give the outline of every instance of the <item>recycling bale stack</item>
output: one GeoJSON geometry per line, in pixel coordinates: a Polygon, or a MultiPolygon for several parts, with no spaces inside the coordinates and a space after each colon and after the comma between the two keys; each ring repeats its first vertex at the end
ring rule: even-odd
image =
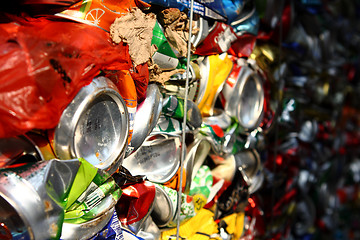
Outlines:
{"type": "Polygon", "coordinates": [[[8,2],[1,11],[0,74],[0,232],[0,239],[172,239],[178,236],[186,239],[357,239],[359,235],[357,217],[359,198],[359,105],[356,97],[359,90],[359,40],[358,3],[344,0],[330,1],[283,0],[279,1],[194,1],[192,11],[190,1],[127,0],[121,1],[29,1],[8,2]]]}

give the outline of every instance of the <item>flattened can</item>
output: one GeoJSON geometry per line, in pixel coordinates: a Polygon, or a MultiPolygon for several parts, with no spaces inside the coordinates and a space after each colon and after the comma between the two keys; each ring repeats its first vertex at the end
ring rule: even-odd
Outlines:
{"type": "Polygon", "coordinates": [[[127,186],[123,188],[123,194],[121,198],[116,205],[116,209],[120,220],[123,225],[130,230],[136,234],[138,233],[145,224],[147,219],[152,211],[154,205],[154,201],[156,192],[155,186],[152,182],[144,181],[139,183],[138,183],[127,186]]]}
{"type": "Polygon", "coordinates": [[[156,64],[163,70],[171,70],[177,68],[179,65],[179,61],[176,55],[172,49],[165,36],[163,30],[162,26],[157,22],[156,23],[153,30],[153,36],[151,42],[151,44],[156,46],[157,50],[153,55],[152,58],[155,64],[156,64]]]}
{"type": "Polygon", "coordinates": [[[200,31],[197,34],[192,36],[191,41],[194,47],[197,47],[207,36],[212,26],[209,25],[209,21],[198,15],[193,16],[196,17],[194,18],[198,17],[194,22],[194,28],[196,28],[200,31]]]}
{"type": "Polygon", "coordinates": [[[246,130],[252,130],[259,126],[262,120],[264,107],[264,96],[263,81],[260,75],[255,72],[247,63],[245,60],[238,59],[236,66],[227,79],[222,91],[220,94],[220,98],[226,113],[233,117],[237,118],[241,126],[246,130]]]}
{"type": "Polygon", "coordinates": [[[196,49],[195,54],[202,55],[209,55],[218,54],[226,52],[231,46],[234,41],[236,41],[237,37],[231,26],[221,22],[217,22],[212,28],[210,32],[206,38],[200,43],[196,49]]]}
{"type": "Polygon", "coordinates": [[[64,205],[69,191],[74,180],[79,167],[79,160],[73,160],[63,161],[55,160],[44,161],[28,164],[20,168],[11,168],[0,171],[0,235],[1,239],[31,239],[59,239],[61,231],[61,227],[64,216],[64,205]],[[6,232],[5,237],[2,232],[6,232]]]}
{"type": "Polygon", "coordinates": [[[149,84],[146,91],[146,97],[144,101],[140,103],[137,109],[135,118],[134,123],[133,132],[133,136],[128,147],[127,154],[128,156],[132,152],[137,150],[142,144],[146,138],[154,128],[160,116],[162,105],[162,96],[159,89],[156,84],[149,84]]]}
{"type": "Polygon", "coordinates": [[[63,112],[59,123],[55,129],[53,142],[53,146],[56,156],[60,159],[69,159],[81,157],[100,169],[105,170],[111,174],[115,172],[121,164],[123,159],[128,142],[129,126],[129,119],[127,107],[116,87],[111,81],[104,77],[97,77],[90,84],[82,88],[73,100],[63,112]]]}
{"type": "Polygon", "coordinates": [[[175,216],[176,207],[175,202],[172,201],[169,195],[165,190],[164,188],[157,184],[155,184],[156,189],[156,193],[154,201],[154,207],[151,216],[154,222],[160,227],[165,227],[175,216]]]}
{"type": "Polygon", "coordinates": [[[202,98],[200,102],[199,100],[198,106],[203,116],[212,116],[213,114],[215,104],[217,97],[224,86],[225,82],[232,70],[233,64],[232,60],[227,56],[229,55],[225,54],[207,56],[200,64],[200,70],[202,78],[207,79],[206,83],[206,87],[202,98]]]}
{"type": "Polygon", "coordinates": [[[160,183],[166,183],[174,177],[178,170],[180,165],[181,149],[181,139],[179,135],[175,135],[167,133],[157,133],[159,134],[150,135],[140,147],[140,148],[128,157],[124,159],[123,166],[129,170],[132,175],[146,175],[149,181],[160,183]]]}
{"type": "Polygon", "coordinates": [[[100,231],[108,224],[112,217],[115,212],[115,207],[109,208],[106,212],[99,216],[86,222],[78,224],[67,223],[63,223],[63,226],[61,238],[63,240],[68,240],[75,239],[84,240],[94,236],[95,235],[100,231]]]}
{"type": "Polygon", "coordinates": [[[167,194],[171,201],[173,209],[174,209],[173,216],[170,222],[168,224],[167,222],[167,227],[175,227],[176,225],[176,221],[177,211],[180,210],[180,222],[182,223],[186,221],[195,216],[195,208],[192,197],[185,194],[181,194],[181,200],[180,209],[177,209],[178,201],[178,192],[175,190],[162,185],[159,185],[165,192],[167,194]]]}

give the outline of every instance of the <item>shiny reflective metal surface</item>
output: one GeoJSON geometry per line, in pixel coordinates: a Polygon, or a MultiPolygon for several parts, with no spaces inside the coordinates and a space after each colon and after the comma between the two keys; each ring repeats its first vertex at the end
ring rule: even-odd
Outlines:
{"type": "Polygon", "coordinates": [[[14,163],[18,161],[25,162],[31,162],[44,160],[43,156],[39,149],[36,145],[31,139],[26,136],[19,136],[15,137],[9,138],[4,138],[0,139],[0,168],[5,167],[14,163]]]}
{"type": "Polygon", "coordinates": [[[63,161],[57,160],[49,160],[30,164],[20,169],[7,169],[0,172],[0,222],[4,223],[14,239],[52,239],[60,237],[61,226],[64,215],[64,210],[62,205],[65,200],[66,194],[69,190],[79,167],[79,160],[73,160],[63,161]]]}
{"type": "Polygon", "coordinates": [[[186,183],[184,193],[187,194],[190,189],[190,187],[191,183],[195,176],[198,171],[203,164],[211,148],[211,145],[209,141],[205,138],[203,138],[197,137],[187,148],[188,151],[184,162],[184,168],[186,171],[186,183]]]}
{"type": "Polygon", "coordinates": [[[252,178],[252,182],[248,190],[250,195],[254,193],[258,190],[260,189],[260,188],[263,184],[265,178],[262,166],[257,172],[256,175],[252,178]]]}
{"type": "Polygon", "coordinates": [[[262,81],[261,77],[248,66],[244,65],[241,70],[235,85],[231,88],[228,84],[224,86],[224,93],[226,100],[225,106],[224,108],[226,113],[227,113],[231,116],[236,117],[243,128],[247,130],[251,130],[257,127],[261,123],[263,115],[264,101],[264,90],[262,85],[262,81]]]}
{"type": "Polygon", "coordinates": [[[103,228],[106,226],[106,225],[110,220],[114,212],[115,208],[115,207],[111,208],[107,212],[100,216],[87,222],[79,224],[76,224],[64,223],[62,228],[62,232],[61,239],[66,240],[71,240],[75,239],[80,240],[85,240],[90,238],[96,234],[103,228]]]}
{"type": "Polygon", "coordinates": [[[236,162],[236,166],[241,172],[245,181],[246,181],[249,186],[249,192],[250,194],[256,191],[262,185],[264,178],[263,172],[262,171],[262,167],[259,154],[255,149],[248,149],[237,153],[235,156],[236,162]]]}
{"type": "MultiPolygon", "coordinates": [[[[172,118],[167,116],[161,115],[154,129],[151,134],[153,135],[156,134],[160,134],[164,132],[180,135],[182,132],[182,123],[180,120],[172,118]]],[[[190,129],[186,129],[187,132],[190,129]]]]}
{"type": "Polygon", "coordinates": [[[149,84],[146,91],[146,97],[144,101],[139,104],[136,112],[133,131],[133,135],[130,144],[131,151],[135,151],[138,149],[155,126],[160,116],[161,111],[162,107],[162,96],[159,89],[156,84],[149,84]]]}
{"type": "Polygon", "coordinates": [[[156,189],[156,195],[155,195],[153,211],[152,210],[151,216],[156,225],[160,227],[164,227],[174,218],[176,210],[174,207],[169,195],[168,194],[164,189],[157,185],[155,185],[156,189]]]}
{"type": "Polygon", "coordinates": [[[154,200],[149,207],[149,208],[146,214],[143,218],[138,221],[137,221],[134,223],[126,225],[126,227],[130,229],[133,233],[138,234],[144,226],[145,225],[147,220],[150,216],[150,215],[153,211],[154,205],[154,200]]]}
{"type": "Polygon", "coordinates": [[[210,27],[209,26],[208,21],[203,18],[199,16],[198,15],[198,19],[195,20],[193,28],[198,29],[199,31],[198,33],[192,36],[191,41],[194,47],[198,46],[206,37],[210,31],[210,27]]]}
{"type": "Polygon", "coordinates": [[[216,109],[213,110],[213,116],[203,117],[203,123],[209,125],[217,125],[221,128],[223,129],[227,129],[230,126],[231,122],[231,118],[226,112],[221,109],[214,108],[216,109]]]}
{"type": "Polygon", "coordinates": [[[231,26],[236,34],[236,35],[240,36],[246,33],[251,33],[249,34],[257,35],[259,27],[259,18],[256,12],[256,9],[254,5],[253,8],[247,9],[241,13],[237,19],[231,23],[231,26]]]}
{"type": "Polygon", "coordinates": [[[165,183],[171,179],[176,173],[180,165],[181,151],[181,139],[179,135],[175,135],[168,133],[158,133],[154,135],[150,135],[137,151],[125,158],[123,162],[123,166],[129,170],[132,175],[146,175],[147,179],[150,181],[158,183],[165,183]]]}
{"type": "Polygon", "coordinates": [[[146,220],[143,226],[137,235],[145,240],[155,240],[160,239],[161,233],[159,227],[156,225],[151,216],[149,216],[146,220]]]}
{"type": "Polygon", "coordinates": [[[55,130],[54,141],[54,149],[57,156],[61,159],[69,159],[81,157],[100,169],[108,171],[111,174],[115,172],[122,162],[127,144],[129,128],[129,121],[127,108],[124,101],[118,92],[116,87],[111,81],[104,77],[99,77],[94,79],[92,83],[82,88],[73,100],[64,111],[55,130]]]}
{"type": "Polygon", "coordinates": [[[200,128],[203,121],[201,113],[197,105],[192,101],[188,100],[187,109],[187,124],[189,124],[193,130],[194,129],[200,128]]]}
{"type": "MultiPolygon", "coordinates": [[[[163,114],[167,116],[176,118],[182,121],[183,117],[183,112],[184,100],[175,96],[176,95],[170,95],[165,97],[162,104],[163,108],[163,114]],[[181,115],[179,114],[181,111],[181,115]]],[[[192,101],[188,100],[187,103],[187,110],[186,115],[187,121],[187,125],[192,129],[200,128],[201,125],[203,120],[202,119],[201,113],[197,105],[192,101]]]]}
{"type": "Polygon", "coordinates": [[[235,157],[237,162],[237,166],[241,171],[245,172],[247,177],[251,179],[255,176],[257,172],[261,165],[260,159],[259,155],[255,149],[250,149],[252,150],[245,150],[235,154],[235,157]]]}

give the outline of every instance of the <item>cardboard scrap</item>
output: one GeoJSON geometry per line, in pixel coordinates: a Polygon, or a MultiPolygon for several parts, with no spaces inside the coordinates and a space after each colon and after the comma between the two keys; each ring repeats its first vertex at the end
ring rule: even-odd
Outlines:
{"type": "Polygon", "coordinates": [[[145,15],[139,8],[132,8],[130,12],[127,14],[115,19],[114,23],[110,25],[110,36],[114,43],[118,43],[123,42],[129,44],[129,50],[130,56],[135,66],[145,63],[150,59],[151,55],[151,42],[153,29],[155,25],[156,19],[156,14],[150,13],[145,15]]]}
{"type": "Polygon", "coordinates": [[[183,73],[186,71],[183,69],[177,69],[170,71],[163,71],[159,68],[157,64],[150,63],[149,66],[149,75],[150,73],[149,80],[151,82],[156,82],[161,84],[165,84],[170,78],[173,75],[179,73],[183,73]]]}
{"type": "MultiPolygon", "coordinates": [[[[174,49],[178,51],[179,55],[186,58],[187,52],[187,46],[189,27],[189,20],[186,14],[175,8],[169,8],[164,10],[159,14],[158,19],[160,23],[164,28],[164,34],[167,39],[169,43],[174,49]]],[[[197,34],[199,30],[195,28],[192,29],[192,34],[197,34]]],[[[196,50],[191,44],[191,49],[192,53],[196,50]]]]}

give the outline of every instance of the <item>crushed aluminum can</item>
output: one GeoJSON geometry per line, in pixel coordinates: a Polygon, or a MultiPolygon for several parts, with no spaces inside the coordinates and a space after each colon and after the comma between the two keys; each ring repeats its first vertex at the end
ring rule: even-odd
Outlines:
{"type": "Polygon", "coordinates": [[[219,155],[223,156],[230,154],[234,151],[237,146],[237,140],[239,129],[239,124],[235,122],[233,124],[230,117],[221,109],[215,109],[216,113],[218,110],[220,113],[219,115],[210,117],[204,117],[204,121],[203,126],[200,132],[205,135],[211,144],[213,151],[219,155]],[[221,135],[216,134],[215,130],[220,133],[216,128],[221,128],[221,135]]]}
{"type": "Polygon", "coordinates": [[[197,212],[204,206],[205,206],[210,196],[213,184],[213,177],[210,168],[206,165],[202,165],[199,169],[195,175],[191,184],[189,195],[193,197],[195,203],[197,203],[195,207],[197,212]]]}
{"type": "Polygon", "coordinates": [[[100,231],[108,224],[112,217],[115,211],[115,207],[112,207],[105,212],[101,215],[89,221],[82,223],[79,224],[65,223],[63,225],[61,240],[69,240],[74,239],[85,240],[90,238],[94,236],[100,231]]]}
{"type": "Polygon", "coordinates": [[[226,188],[226,190],[222,193],[218,199],[217,204],[217,210],[215,214],[216,219],[225,217],[235,212],[239,212],[238,208],[242,208],[242,204],[247,203],[249,195],[248,186],[240,170],[236,169],[234,175],[234,177],[230,186],[226,188]]]}
{"type": "Polygon", "coordinates": [[[186,157],[184,163],[184,168],[186,171],[186,183],[184,191],[185,195],[186,194],[190,191],[190,187],[198,171],[204,162],[207,156],[210,151],[211,147],[210,143],[206,138],[202,138],[199,136],[200,137],[195,137],[195,140],[188,146],[187,147],[187,152],[186,157]]]}
{"type": "MultiPolygon", "coordinates": [[[[183,223],[188,220],[195,216],[195,209],[192,197],[182,193],[181,197],[180,214],[180,223],[183,223]]],[[[163,189],[165,194],[167,194],[171,201],[172,206],[174,210],[173,214],[173,218],[170,221],[166,226],[169,227],[176,227],[177,215],[177,211],[180,209],[177,209],[178,201],[178,192],[175,190],[162,185],[158,185],[159,187],[163,189]]]]}
{"type": "Polygon", "coordinates": [[[224,130],[231,126],[231,117],[223,110],[219,108],[215,108],[214,110],[213,108],[213,112],[212,116],[209,116],[203,117],[203,123],[207,125],[216,125],[220,127],[220,128],[224,130]]]}
{"type": "Polygon", "coordinates": [[[156,84],[149,84],[146,91],[146,97],[144,101],[140,103],[137,109],[134,123],[133,134],[132,138],[128,147],[127,154],[128,156],[132,152],[137,150],[141,145],[150,133],[154,128],[160,116],[161,111],[162,107],[162,96],[159,89],[156,84]]]}
{"type": "MultiPolygon", "coordinates": [[[[198,64],[194,62],[190,62],[189,72],[188,99],[198,104],[202,97],[206,88],[206,82],[201,77],[200,72],[200,68],[198,64]]],[[[186,72],[182,74],[178,73],[171,76],[169,81],[165,82],[165,85],[161,86],[162,92],[168,95],[176,95],[181,98],[185,97],[186,72]]]]}
{"type": "Polygon", "coordinates": [[[264,97],[263,80],[260,75],[255,72],[247,63],[246,61],[239,59],[230,75],[227,79],[220,96],[220,98],[226,112],[231,116],[236,118],[245,131],[253,130],[259,126],[262,120],[264,107],[264,97]]]}
{"type": "Polygon", "coordinates": [[[223,138],[223,142],[221,148],[224,155],[231,154],[235,151],[236,145],[237,137],[239,130],[239,124],[235,122],[227,129],[226,130],[223,138]]]}
{"type": "Polygon", "coordinates": [[[121,198],[118,202],[116,206],[116,210],[119,218],[123,226],[131,231],[136,234],[140,231],[145,224],[147,219],[152,211],[154,206],[154,202],[156,193],[155,184],[147,181],[142,182],[127,186],[123,188],[123,194],[121,198]]]}
{"type": "Polygon", "coordinates": [[[200,64],[200,69],[202,78],[206,79],[206,89],[203,96],[201,100],[198,104],[198,106],[203,116],[213,116],[214,107],[217,97],[222,89],[225,82],[231,72],[233,65],[232,61],[227,54],[222,54],[220,55],[211,55],[206,57],[200,64]]]}
{"type": "Polygon", "coordinates": [[[265,178],[265,176],[264,171],[262,166],[257,172],[255,176],[253,177],[251,185],[250,185],[248,190],[249,192],[249,194],[253,194],[259,190],[263,185],[265,178]]]}
{"type": "Polygon", "coordinates": [[[252,1],[234,0],[209,1],[205,0],[200,2],[204,4],[203,5],[225,17],[227,21],[227,23],[229,23],[233,22],[244,9],[245,5],[246,2],[252,3],[252,1]]]}
{"type": "Polygon", "coordinates": [[[252,179],[256,174],[261,167],[261,162],[259,154],[255,149],[248,149],[235,154],[235,158],[237,163],[237,168],[245,174],[246,178],[245,180],[249,180],[249,183],[251,183],[252,179]]]}
{"type": "Polygon", "coordinates": [[[122,228],[123,238],[125,240],[146,240],[142,238],[132,232],[125,228],[122,228]]]}
{"type": "Polygon", "coordinates": [[[226,155],[227,151],[225,152],[222,150],[227,150],[226,148],[224,149],[224,130],[221,128],[216,124],[212,125],[202,124],[202,126],[200,130],[201,135],[198,136],[201,138],[206,138],[209,142],[211,145],[212,150],[217,154],[220,155],[226,155]]]}
{"type": "Polygon", "coordinates": [[[191,41],[194,47],[197,47],[207,36],[209,32],[209,31],[212,27],[212,26],[211,22],[198,15],[195,15],[195,20],[193,24],[194,24],[194,28],[199,30],[197,34],[193,35],[192,36],[191,41]]]}
{"type": "Polygon", "coordinates": [[[26,165],[20,168],[10,168],[0,171],[0,222],[3,223],[2,228],[8,229],[8,235],[10,235],[10,239],[59,239],[63,222],[66,199],[76,175],[79,167],[79,160],[73,160],[62,161],[58,160],[51,160],[38,162],[26,165]]]}
{"type": "MultiPolygon", "coordinates": [[[[201,209],[197,214],[186,222],[181,225],[179,231],[180,235],[179,238],[184,239],[218,239],[220,238],[215,238],[218,231],[216,223],[213,218],[214,214],[209,210],[205,209],[201,209]]],[[[165,229],[161,235],[161,239],[166,240],[176,240],[177,231],[176,227],[171,229],[165,229]]]]}
{"type": "Polygon", "coordinates": [[[296,204],[295,217],[294,215],[295,222],[293,225],[293,231],[296,237],[297,236],[302,236],[309,232],[312,227],[313,227],[316,220],[316,208],[312,199],[307,195],[302,195],[300,200],[298,200],[296,204]]]}
{"type": "Polygon", "coordinates": [[[10,138],[6,138],[0,139],[0,168],[5,168],[11,165],[16,164],[25,164],[29,162],[32,162],[44,160],[44,158],[38,146],[29,137],[25,136],[19,136],[10,138]]]}
{"type": "Polygon", "coordinates": [[[70,159],[78,157],[82,157],[99,169],[105,170],[111,174],[115,172],[121,164],[123,159],[128,142],[129,124],[129,120],[127,108],[124,101],[117,91],[116,87],[111,81],[104,77],[99,77],[94,79],[90,84],[82,88],[73,100],[63,112],[59,123],[55,129],[53,144],[54,151],[59,159],[70,159]]]}
{"type": "Polygon", "coordinates": [[[161,228],[167,226],[172,219],[174,219],[177,206],[175,204],[171,199],[169,195],[166,191],[165,188],[167,187],[160,187],[160,185],[156,184],[155,185],[156,189],[156,193],[154,201],[154,207],[151,216],[156,225],[161,228]]]}
{"type": "Polygon", "coordinates": [[[165,186],[176,190],[179,191],[180,187],[180,177],[181,173],[182,171],[183,176],[183,179],[181,187],[183,191],[186,185],[186,179],[187,173],[186,175],[186,170],[184,169],[181,171],[180,166],[179,167],[175,175],[168,181],[162,184],[165,186]]]}
{"type": "MultiPolygon", "coordinates": [[[[182,99],[173,95],[171,95],[164,98],[162,105],[162,113],[166,116],[167,116],[181,120],[184,118],[184,99],[182,99]]],[[[202,117],[199,109],[195,103],[189,100],[187,102],[187,113],[186,111],[187,124],[189,128],[193,130],[198,128],[201,126],[202,122],[202,117]]]]}
{"type": "Polygon", "coordinates": [[[240,36],[239,35],[236,41],[232,44],[228,51],[228,54],[240,58],[246,58],[250,57],[256,44],[256,36],[255,36],[251,34],[244,34],[240,36]]]}
{"type": "Polygon", "coordinates": [[[249,187],[249,194],[251,194],[258,190],[261,186],[263,182],[264,178],[260,156],[256,149],[248,149],[235,154],[236,166],[239,171],[241,171],[243,178],[246,182],[249,187]]]}
{"type": "Polygon", "coordinates": [[[111,218],[108,222],[106,226],[93,237],[90,239],[88,240],[105,240],[114,239],[119,240],[124,238],[121,226],[121,224],[117,215],[117,213],[115,209],[111,218]]]}
{"type": "Polygon", "coordinates": [[[152,216],[149,216],[144,224],[144,225],[137,235],[145,240],[159,240],[160,238],[161,233],[159,228],[158,227],[154,222],[151,217],[152,216]]]}
{"type": "MultiPolygon", "coordinates": [[[[182,123],[180,120],[172,118],[167,116],[161,115],[157,123],[157,124],[151,134],[164,133],[168,133],[172,134],[179,135],[182,133],[182,123]]],[[[186,129],[186,131],[190,131],[190,129],[186,129]]]]}
{"type": "Polygon", "coordinates": [[[174,177],[178,170],[180,165],[181,151],[181,137],[178,135],[168,134],[170,133],[158,133],[154,135],[150,135],[140,148],[131,155],[124,159],[123,166],[129,170],[133,175],[145,175],[149,181],[160,183],[166,183],[174,177]]]}
{"type": "Polygon", "coordinates": [[[179,67],[179,61],[176,55],[172,49],[165,36],[162,27],[157,20],[153,30],[153,35],[151,43],[151,45],[155,45],[157,47],[157,51],[153,54],[152,59],[154,63],[158,65],[160,69],[165,70],[172,70],[178,67],[179,67]]]}
{"type": "Polygon", "coordinates": [[[234,42],[237,40],[237,36],[232,27],[226,24],[221,22],[217,22],[212,28],[209,33],[207,37],[198,45],[196,49],[195,54],[208,56],[209,55],[220,54],[228,51],[232,44],[234,42]]]}
{"type": "MultiPolygon", "coordinates": [[[[69,198],[67,206],[65,210],[65,214],[64,223],[76,224],[80,224],[91,221],[107,213],[111,209],[115,206],[121,196],[122,191],[116,184],[113,178],[108,175],[102,175],[97,173],[91,180],[86,189],[79,189],[77,186],[89,180],[85,178],[79,181],[79,177],[74,181],[73,186],[69,195],[69,198]],[[70,199],[74,199],[73,197],[74,195],[78,196],[74,202],[69,204],[70,199]],[[78,197],[79,192],[82,194],[78,197]]],[[[92,174],[90,169],[86,169],[85,171],[77,173],[80,174],[86,174],[90,175],[92,174]]]]}

